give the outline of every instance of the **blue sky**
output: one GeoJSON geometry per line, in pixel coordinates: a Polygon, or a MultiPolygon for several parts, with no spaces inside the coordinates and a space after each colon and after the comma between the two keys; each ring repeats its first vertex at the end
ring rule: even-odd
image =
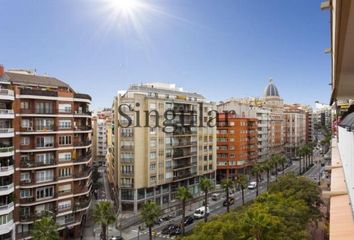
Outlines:
{"type": "Polygon", "coordinates": [[[126,89],[131,83],[156,82],[172,82],[187,90],[201,93],[210,100],[217,101],[232,97],[261,96],[271,76],[285,101],[305,103],[313,105],[316,100],[327,103],[330,95],[330,56],[324,54],[324,49],[330,46],[329,27],[329,13],[320,10],[320,0],[253,0],[141,0],[147,7],[132,10],[133,19],[124,14],[112,19],[113,12],[107,0],[1,0],[0,21],[0,63],[7,68],[26,68],[37,69],[37,73],[46,73],[68,82],[76,91],[90,94],[93,98],[93,108],[102,107],[110,107],[117,90],[126,89]]]}

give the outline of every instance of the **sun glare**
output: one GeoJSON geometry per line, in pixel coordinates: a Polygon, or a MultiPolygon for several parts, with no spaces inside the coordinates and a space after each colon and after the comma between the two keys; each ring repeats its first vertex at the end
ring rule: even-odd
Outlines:
{"type": "Polygon", "coordinates": [[[112,7],[113,7],[115,11],[121,12],[124,13],[131,12],[138,8],[139,6],[139,2],[136,0],[111,0],[112,7]]]}

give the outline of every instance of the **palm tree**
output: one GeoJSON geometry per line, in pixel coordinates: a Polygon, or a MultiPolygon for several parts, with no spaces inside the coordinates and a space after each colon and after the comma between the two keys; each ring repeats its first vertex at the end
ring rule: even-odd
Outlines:
{"type": "Polygon", "coordinates": [[[304,155],[304,151],[303,148],[299,148],[298,152],[299,158],[300,156],[299,163],[299,175],[303,174],[302,173],[302,160],[304,155]]]}
{"type": "Polygon", "coordinates": [[[44,216],[46,217],[42,217],[39,221],[35,221],[31,233],[33,239],[36,240],[59,240],[59,238],[58,227],[53,218],[49,216],[44,216]]]}
{"type": "Polygon", "coordinates": [[[227,211],[228,213],[230,208],[229,199],[229,192],[230,188],[232,188],[234,184],[233,185],[233,181],[227,178],[228,179],[224,179],[221,184],[226,193],[226,205],[227,211]]]}
{"type": "Polygon", "coordinates": [[[261,174],[263,170],[260,165],[260,164],[257,163],[253,166],[252,171],[252,172],[256,179],[256,196],[258,196],[259,192],[259,179],[261,174]]]}
{"type": "Polygon", "coordinates": [[[242,204],[243,206],[245,202],[244,197],[244,190],[247,186],[248,182],[247,177],[244,175],[239,175],[238,177],[237,175],[236,184],[241,188],[242,204]]]}
{"type": "Polygon", "coordinates": [[[108,225],[115,223],[116,219],[116,217],[114,209],[112,203],[109,201],[98,201],[94,207],[92,215],[94,222],[101,225],[101,239],[106,240],[107,238],[107,229],[108,225]]]}
{"type": "Polygon", "coordinates": [[[268,160],[264,162],[263,161],[262,168],[266,173],[267,181],[267,190],[270,182],[270,171],[272,170],[273,166],[270,160],[268,160]]]}
{"type": "Polygon", "coordinates": [[[277,182],[278,176],[278,164],[280,163],[279,158],[279,156],[277,155],[272,155],[271,157],[271,161],[274,168],[275,168],[275,172],[276,180],[277,182]]]}
{"type": "Polygon", "coordinates": [[[204,203],[205,208],[204,221],[207,222],[207,217],[208,217],[207,213],[208,201],[208,193],[209,191],[212,187],[212,181],[209,179],[204,177],[200,180],[199,184],[199,188],[203,191],[205,196],[205,201],[204,199],[205,205],[204,203]]]}
{"type": "Polygon", "coordinates": [[[147,201],[149,202],[145,203],[142,209],[141,214],[142,219],[146,225],[149,229],[149,239],[152,240],[152,228],[154,225],[154,224],[160,215],[161,211],[159,206],[155,204],[157,203],[153,201],[147,201]]]}
{"type": "Polygon", "coordinates": [[[287,161],[286,157],[284,155],[280,155],[282,156],[279,156],[279,163],[281,164],[282,168],[282,174],[284,175],[285,168],[285,164],[287,161]]]}
{"type": "Polygon", "coordinates": [[[185,215],[186,209],[185,211],[186,206],[186,202],[191,199],[192,199],[192,195],[186,187],[182,186],[183,187],[179,187],[177,193],[177,199],[181,201],[182,203],[182,218],[181,222],[182,228],[182,232],[184,235],[185,231],[185,224],[184,226],[185,215]]]}

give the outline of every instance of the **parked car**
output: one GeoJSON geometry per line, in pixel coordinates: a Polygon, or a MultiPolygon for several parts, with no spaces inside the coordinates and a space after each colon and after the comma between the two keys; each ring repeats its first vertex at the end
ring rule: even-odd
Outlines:
{"type": "Polygon", "coordinates": [[[227,202],[228,202],[229,206],[234,204],[234,198],[233,197],[229,197],[228,200],[228,201],[225,199],[223,203],[223,206],[227,206],[227,202]]]}
{"type": "Polygon", "coordinates": [[[161,233],[164,235],[169,235],[173,229],[174,229],[176,225],[174,224],[168,224],[167,226],[162,229],[161,233]]]}
{"type": "Polygon", "coordinates": [[[112,240],[123,240],[125,239],[121,236],[113,236],[109,239],[112,240]]]}
{"type": "Polygon", "coordinates": [[[178,225],[174,225],[174,228],[171,230],[170,235],[170,236],[179,235],[182,233],[182,228],[178,225]]]}
{"type": "Polygon", "coordinates": [[[184,220],[184,225],[186,226],[192,224],[194,222],[194,218],[191,216],[186,216],[184,220]]]}
{"type": "Polygon", "coordinates": [[[212,199],[213,201],[217,201],[221,198],[221,194],[219,193],[216,193],[212,194],[212,199]]]}
{"type": "Polygon", "coordinates": [[[206,215],[204,214],[209,215],[210,211],[209,212],[209,207],[206,208],[204,205],[203,207],[201,207],[195,210],[194,215],[193,215],[195,219],[199,219],[204,217],[206,215]]]}
{"type": "Polygon", "coordinates": [[[249,187],[247,188],[251,190],[256,189],[257,185],[257,183],[255,182],[250,182],[248,186],[249,187]]]}

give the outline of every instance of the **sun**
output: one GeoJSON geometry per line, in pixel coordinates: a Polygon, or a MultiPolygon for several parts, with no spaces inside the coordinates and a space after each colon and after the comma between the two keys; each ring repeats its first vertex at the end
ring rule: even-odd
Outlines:
{"type": "Polygon", "coordinates": [[[115,11],[123,13],[131,12],[139,8],[139,2],[136,0],[111,0],[112,7],[115,11]]]}

